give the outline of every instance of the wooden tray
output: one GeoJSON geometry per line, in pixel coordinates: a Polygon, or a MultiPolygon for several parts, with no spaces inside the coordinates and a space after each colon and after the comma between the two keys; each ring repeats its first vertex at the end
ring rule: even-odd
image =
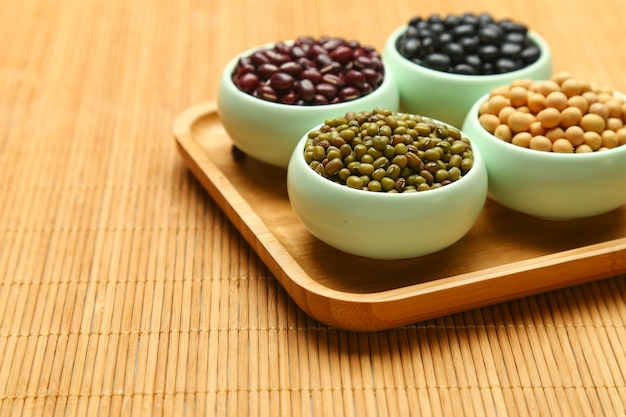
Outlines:
{"type": "Polygon", "coordinates": [[[301,224],[291,209],[286,189],[286,171],[266,165],[247,156],[242,161],[233,158],[231,141],[220,122],[215,103],[205,103],[189,108],[177,117],[173,127],[176,143],[185,163],[301,309],[320,322],[342,329],[364,331],[380,330],[584,282],[616,275],[626,272],[626,207],[604,215],[580,220],[554,222],[536,219],[509,210],[489,200],[473,229],[458,243],[436,254],[400,261],[373,260],[346,254],[329,247],[312,236],[301,224]]]}

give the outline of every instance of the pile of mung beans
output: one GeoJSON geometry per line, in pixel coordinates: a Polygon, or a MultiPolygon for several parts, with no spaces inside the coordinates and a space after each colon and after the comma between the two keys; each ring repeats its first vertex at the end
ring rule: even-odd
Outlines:
{"type": "Polygon", "coordinates": [[[566,72],[561,72],[554,75],[548,80],[536,81],[528,79],[518,79],[509,84],[491,90],[488,99],[481,105],[478,116],[482,127],[498,138],[516,145],[536,150],[566,153],[584,153],[607,150],[626,144],[626,103],[623,97],[615,93],[613,89],[593,83],[583,81],[566,72]]]}
{"type": "Polygon", "coordinates": [[[239,59],[231,75],[232,82],[241,90],[262,100],[293,105],[323,105],[350,101],[366,95],[378,88],[384,79],[384,70],[381,57],[375,48],[341,38],[324,36],[317,38],[304,36],[296,39],[293,43],[279,42],[270,47],[256,51],[239,59]]]}
{"type": "Polygon", "coordinates": [[[485,75],[511,72],[527,66],[538,60],[540,56],[540,48],[528,37],[528,26],[510,19],[496,19],[488,13],[475,14],[471,13],[458,14],[450,14],[443,16],[435,14],[425,18],[417,16],[409,21],[406,29],[396,42],[396,48],[401,55],[416,64],[440,71],[468,75],[485,75]]]}
{"type": "Polygon", "coordinates": [[[387,109],[373,109],[372,111],[348,112],[343,116],[327,120],[317,129],[309,132],[304,152],[304,157],[310,168],[320,175],[334,182],[353,188],[376,192],[405,193],[429,190],[445,186],[459,180],[473,167],[474,157],[470,142],[458,129],[419,115],[393,112],[387,109]]]}

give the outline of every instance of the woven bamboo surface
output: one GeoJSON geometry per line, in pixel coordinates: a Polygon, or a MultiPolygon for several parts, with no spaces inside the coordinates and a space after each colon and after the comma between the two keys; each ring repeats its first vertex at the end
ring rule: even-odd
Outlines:
{"type": "Polygon", "coordinates": [[[328,327],[307,317],[293,302],[180,160],[171,133],[173,119],[188,106],[215,98],[220,70],[232,55],[256,45],[305,34],[345,36],[381,48],[388,33],[411,17],[437,12],[490,11],[495,17],[514,17],[541,33],[552,46],[556,68],[626,91],[625,1],[480,1],[294,1],[0,0],[0,416],[539,416],[626,416],[626,278],[620,276],[380,332],[350,333],[328,327]]]}

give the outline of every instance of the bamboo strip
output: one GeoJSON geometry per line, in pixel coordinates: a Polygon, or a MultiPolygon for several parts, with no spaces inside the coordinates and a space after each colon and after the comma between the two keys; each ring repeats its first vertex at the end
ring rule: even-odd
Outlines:
{"type": "MultiPolygon", "coordinates": [[[[336,27],[338,33],[352,33],[350,26],[339,26],[339,16],[315,17],[317,7],[334,7],[331,1],[302,5],[309,18],[278,2],[244,8],[239,15],[224,3],[221,15],[210,16],[217,4],[167,3],[84,2],[69,0],[53,3],[26,0],[17,8],[0,2],[0,38],[27,39],[29,47],[10,41],[0,53],[0,130],[0,201],[16,202],[0,209],[0,413],[6,415],[299,415],[488,415],[622,415],[626,401],[626,338],[625,279],[616,278],[387,331],[370,334],[347,333],[321,325],[303,315],[215,205],[180,164],[169,141],[169,125],[178,110],[216,92],[214,72],[233,51],[248,48],[251,39],[265,40],[292,35],[302,27],[314,32],[336,27]],[[232,22],[238,19],[253,23],[241,26],[242,36],[230,37],[218,21],[232,22]],[[269,29],[261,23],[277,15],[284,24],[269,29]]],[[[613,43],[598,45],[591,36],[582,42],[558,43],[559,66],[573,66],[578,49],[601,49],[603,58],[578,67],[582,73],[615,83],[623,82],[610,68],[619,68],[624,57],[613,43]]],[[[571,22],[578,26],[611,13],[609,5],[577,1],[568,6],[590,12],[571,22]]],[[[493,8],[526,17],[533,5],[503,2],[493,8]]],[[[389,9],[378,14],[382,30],[396,20],[389,9]]],[[[549,14],[575,15],[550,4],[540,9],[549,14]]],[[[550,36],[567,33],[568,28],[558,19],[550,36]]],[[[395,9],[411,14],[411,2],[400,2],[395,9]]],[[[371,28],[359,28],[353,33],[376,37],[371,28]]],[[[606,30],[616,32],[618,22],[606,19],[606,30]]],[[[453,7],[453,1],[424,7],[453,7]]],[[[485,4],[471,0],[469,7],[485,4]]]]}
{"type": "Polygon", "coordinates": [[[501,386],[498,374],[494,356],[491,351],[489,343],[495,336],[493,323],[486,321],[482,309],[462,315],[467,334],[467,339],[463,338],[463,343],[460,347],[463,352],[470,352],[477,373],[475,382],[473,379],[470,383],[475,383],[480,387],[482,404],[486,415],[498,415],[505,414],[506,407],[506,403],[501,392],[498,388],[501,386]]]}

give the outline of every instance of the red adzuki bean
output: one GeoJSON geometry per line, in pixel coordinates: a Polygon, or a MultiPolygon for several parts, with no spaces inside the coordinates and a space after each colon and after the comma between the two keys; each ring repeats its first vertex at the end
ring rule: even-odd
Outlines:
{"type": "Polygon", "coordinates": [[[253,73],[245,73],[239,77],[237,84],[238,88],[246,92],[251,93],[258,86],[259,78],[253,73]]]}
{"type": "Polygon", "coordinates": [[[293,76],[296,76],[302,72],[302,67],[295,62],[294,61],[290,61],[283,64],[279,67],[279,71],[286,73],[293,76]]]}
{"type": "Polygon", "coordinates": [[[318,68],[322,68],[330,65],[333,61],[329,54],[323,53],[325,54],[320,54],[318,55],[314,58],[314,62],[318,68]]]}
{"type": "Polygon", "coordinates": [[[296,81],[295,84],[298,93],[303,100],[310,101],[314,98],[315,94],[315,85],[311,80],[307,79],[301,79],[303,80],[296,81]]]}
{"type": "Polygon", "coordinates": [[[365,76],[361,71],[353,70],[349,70],[345,75],[345,80],[346,84],[357,87],[358,88],[362,87],[366,82],[367,81],[365,76]]]}
{"type": "Polygon", "coordinates": [[[331,84],[339,88],[343,87],[345,85],[345,81],[343,76],[329,73],[330,74],[324,74],[322,77],[323,81],[327,83],[331,84]]]}
{"type": "Polygon", "coordinates": [[[307,68],[302,71],[300,78],[303,79],[307,79],[314,83],[319,83],[323,81],[322,74],[316,69],[318,68],[307,68]]]}
{"type": "Polygon", "coordinates": [[[354,40],[348,41],[338,38],[324,36],[317,39],[310,37],[300,37],[290,44],[278,41],[273,47],[256,51],[248,56],[240,58],[231,75],[232,81],[239,89],[260,99],[291,105],[322,105],[350,101],[368,94],[380,86],[384,77],[384,70],[380,54],[373,47],[365,46],[354,40]]]}
{"type": "Polygon", "coordinates": [[[278,100],[278,95],[274,89],[270,86],[268,85],[264,85],[259,87],[255,90],[253,94],[255,97],[274,102],[278,100]]]}
{"type": "Polygon", "coordinates": [[[270,78],[270,86],[277,90],[287,90],[291,88],[294,82],[294,78],[290,75],[286,73],[282,72],[275,72],[270,78]]]}
{"type": "Polygon", "coordinates": [[[346,45],[340,45],[335,49],[331,52],[330,57],[335,61],[343,65],[347,64],[353,57],[353,49],[346,45]]]}
{"type": "Polygon", "coordinates": [[[360,97],[360,92],[357,88],[350,86],[341,89],[339,93],[339,97],[344,101],[348,101],[353,100],[360,97]]]}
{"type": "Polygon", "coordinates": [[[264,63],[259,65],[256,72],[261,78],[266,79],[270,78],[271,76],[279,70],[279,67],[274,64],[270,63],[264,63]]]}
{"type": "Polygon", "coordinates": [[[283,94],[281,98],[281,103],[286,104],[293,104],[297,102],[298,97],[297,93],[293,90],[290,90],[283,94]]]}
{"type": "Polygon", "coordinates": [[[336,97],[338,92],[336,87],[335,86],[331,84],[326,82],[318,83],[315,87],[315,91],[319,94],[321,94],[329,100],[331,100],[335,97],[336,97]]]}

